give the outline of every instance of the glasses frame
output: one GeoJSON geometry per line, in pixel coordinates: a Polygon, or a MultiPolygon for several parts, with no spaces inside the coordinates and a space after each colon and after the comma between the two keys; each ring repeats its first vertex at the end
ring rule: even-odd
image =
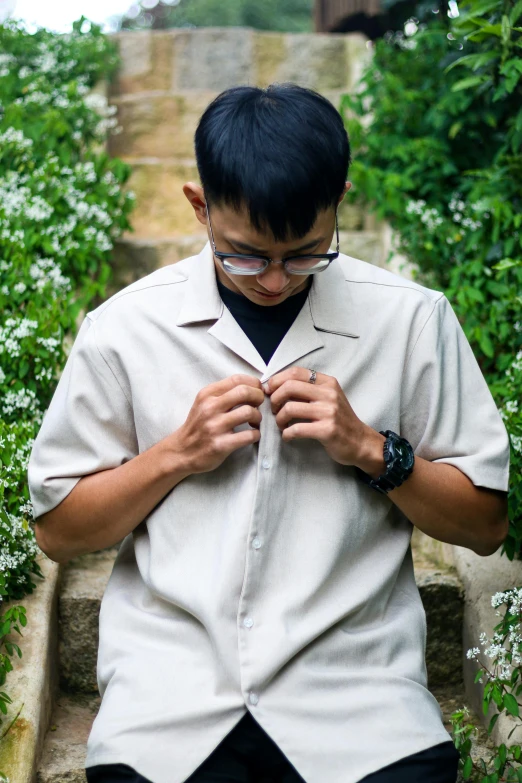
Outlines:
{"type": "Polygon", "coordinates": [[[254,254],[245,254],[229,253],[217,251],[212,228],[209,209],[207,201],[206,209],[214,255],[220,260],[226,271],[232,274],[243,275],[258,275],[265,271],[270,263],[282,263],[287,273],[291,275],[304,275],[315,274],[326,270],[333,261],[338,258],[340,251],[340,246],[337,208],[335,215],[336,245],[336,251],[318,255],[308,254],[291,256],[279,262],[272,259],[266,256],[254,254]],[[319,268],[300,271],[289,270],[286,263],[295,259],[314,258],[320,260],[328,259],[328,264],[319,268]],[[260,268],[253,271],[242,270],[236,267],[229,268],[224,262],[229,258],[243,258],[258,259],[261,263],[260,268]]]}

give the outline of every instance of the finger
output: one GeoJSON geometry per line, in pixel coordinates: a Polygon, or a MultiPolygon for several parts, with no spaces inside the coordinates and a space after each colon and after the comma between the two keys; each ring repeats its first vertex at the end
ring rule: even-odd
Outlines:
{"type": "Polygon", "coordinates": [[[229,411],[236,406],[241,405],[249,404],[256,407],[264,403],[265,395],[262,389],[245,384],[240,384],[220,395],[217,399],[217,406],[220,411],[229,411]]]}
{"type": "MultiPolygon", "coordinates": [[[[264,384],[264,388],[267,394],[271,394],[285,382],[291,380],[306,382],[309,382],[311,371],[310,369],[302,367],[292,367],[284,371],[273,376],[264,384]]],[[[312,385],[324,383],[331,377],[322,373],[317,373],[315,384],[309,384],[312,385]]]]}
{"type": "Polygon", "coordinates": [[[327,398],[328,391],[324,386],[316,388],[314,384],[307,383],[296,380],[287,380],[284,384],[274,391],[270,397],[272,412],[276,413],[288,400],[292,399],[305,400],[309,402],[323,400],[327,398]]]}
{"type": "Polygon", "coordinates": [[[262,390],[262,385],[259,379],[246,374],[235,374],[219,381],[212,383],[201,389],[200,394],[203,396],[219,396],[240,385],[247,385],[262,390]]]}
{"type": "Polygon", "coordinates": [[[248,405],[244,405],[219,418],[224,431],[230,431],[235,427],[247,422],[252,426],[258,428],[260,427],[262,416],[261,412],[256,408],[248,405]]]}
{"type": "Polygon", "coordinates": [[[280,429],[284,429],[291,420],[298,418],[316,421],[323,418],[325,414],[325,410],[320,404],[312,405],[309,403],[290,401],[283,406],[276,417],[276,423],[280,429]]]}
{"type": "Polygon", "coordinates": [[[245,445],[249,445],[259,441],[261,436],[260,429],[255,429],[243,430],[237,433],[224,434],[220,439],[219,444],[222,451],[231,452],[245,445]]]}
{"type": "Polygon", "coordinates": [[[295,439],[309,438],[313,439],[320,440],[321,428],[321,422],[308,423],[306,422],[299,422],[286,428],[282,432],[282,439],[286,442],[295,439]]]}

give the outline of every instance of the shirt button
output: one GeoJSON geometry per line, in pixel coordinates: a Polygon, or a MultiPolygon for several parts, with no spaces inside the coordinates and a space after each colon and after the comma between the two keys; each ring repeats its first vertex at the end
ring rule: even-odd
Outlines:
{"type": "Polygon", "coordinates": [[[256,705],[258,703],[259,699],[258,695],[256,693],[252,692],[249,695],[249,700],[252,705],[256,705]]]}
{"type": "Polygon", "coordinates": [[[265,469],[269,469],[271,464],[270,461],[266,456],[262,461],[262,467],[265,469]]]}
{"type": "Polygon", "coordinates": [[[243,625],[248,628],[250,628],[253,626],[254,622],[252,618],[250,617],[246,617],[243,622],[243,625]]]}
{"type": "Polygon", "coordinates": [[[259,549],[261,546],[261,542],[259,538],[257,537],[255,537],[252,542],[252,546],[256,549],[259,549]]]}

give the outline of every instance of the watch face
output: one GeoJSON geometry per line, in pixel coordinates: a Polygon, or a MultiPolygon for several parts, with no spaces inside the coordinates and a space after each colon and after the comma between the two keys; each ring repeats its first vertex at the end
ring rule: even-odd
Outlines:
{"type": "Polygon", "coordinates": [[[395,455],[402,465],[406,467],[410,466],[412,461],[411,457],[410,450],[407,445],[403,442],[394,442],[394,451],[395,455]]]}

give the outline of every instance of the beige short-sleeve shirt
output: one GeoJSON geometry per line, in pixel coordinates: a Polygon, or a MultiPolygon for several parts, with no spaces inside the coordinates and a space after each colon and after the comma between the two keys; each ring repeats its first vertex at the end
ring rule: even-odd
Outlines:
{"type": "MultiPolygon", "coordinates": [[[[122,542],[101,604],[97,678],[102,701],[88,740],[86,766],[124,762],[155,783],[183,783],[249,710],[308,783],[353,783],[398,759],[451,739],[443,724],[439,704],[428,690],[425,662],[426,618],[414,577],[410,541],[413,525],[391,500],[358,480],[353,467],[334,462],[318,441],[303,438],[284,444],[267,397],[262,406],[261,441],[235,451],[214,471],[185,478],[122,542]]],[[[307,301],[267,366],[219,297],[209,243],[199,255],[159,269],[120,291],[85,316],[29,457],[28,480],[35,517],[51,509],[64,499],[82,476],[119,465],[147,449],[182,425],[200,388],[236,373],[248,373],[263,380],[292,365],[311,367],[338,379],[357,416],[376,430],[392,429],[408,439],[419,457],[456,466],[477,485],[507,491],[509,478],[509,439],[503,421],[455,313],[444,294],[344,254],[314,278],[307,301]]]]}

